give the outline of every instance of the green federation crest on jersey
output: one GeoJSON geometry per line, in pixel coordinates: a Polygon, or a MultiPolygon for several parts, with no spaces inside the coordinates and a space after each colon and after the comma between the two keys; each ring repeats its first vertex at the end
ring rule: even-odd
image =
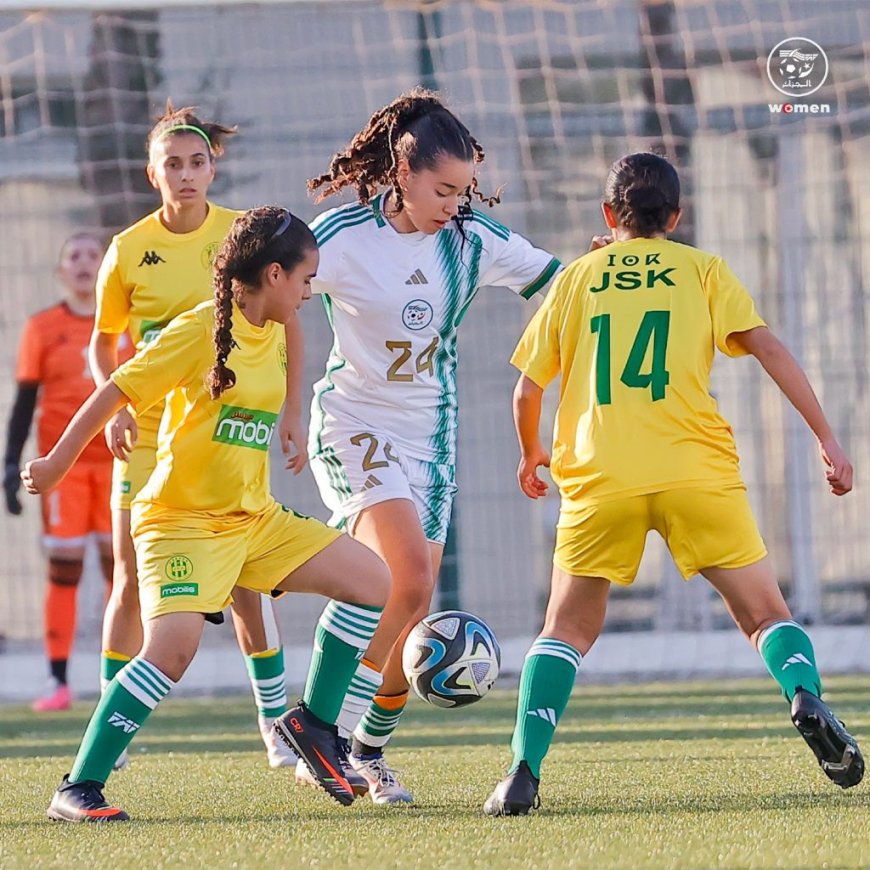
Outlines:
{"type": "Polygon", "coordinates": [[[204,269],[211,270],[218,252],[219,252],[222,242],[216,241],[208,244],[204,247],[201,253],[201,264],[204,269]]]}

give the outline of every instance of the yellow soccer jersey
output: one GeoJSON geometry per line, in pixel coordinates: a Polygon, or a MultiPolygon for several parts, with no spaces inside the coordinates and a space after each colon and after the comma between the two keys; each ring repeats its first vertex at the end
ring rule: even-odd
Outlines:
{"type": "Polygon", "coordinates": [[[715,348],[732,357],[744,353],[729,337],[734,333],[765,325],[745,288],[721,258],[672,241],[641,238],[615,243],[579,258],[563,272],[525,331],[511,362],[542,388],[561,373],[560,399],[555,421],[551,472],[565,500],[579,507],[608,499],[718,482],[724,484],[741,482],[733,433],[708,389],[715,348]]]}
{"type": "Polygon", "coordinates": [[[286,339],[283,325],[269,322],[260,329],[249,323],[235,306],[233,314],[234,347],[227,363],[236,376],[236,384],[217,400],[211,399],[204,380],[214,361],[214,303],[204,303],[174,319],[151,343],[111,375],[114,383],[127,396],[137,413],[169,398],[159,431],[155,470],[132,505],[140,520],[160,513],[161,508],[202,512],[212,516],[217,526],[230,515],[259,513],[272,503],[269,486],[268,446],[286,393],[286,339]]]}
{"type": "MultiPolygon", "coordinates": [[[[128,329],[137,351],[157,336],[162,328],[175,317],[212,297],[212,261],[239,212],[209,203],[208,215],[202,225],[192,233],[172,233],[161,222],[158,210],[114,237],[102,262],[96,285],[97,305],[95,328],[102,333],[121,334],[128,329]]],[[[159,405],[144,419],[144,428],[156,431],[162,409],[159,405]]]]}

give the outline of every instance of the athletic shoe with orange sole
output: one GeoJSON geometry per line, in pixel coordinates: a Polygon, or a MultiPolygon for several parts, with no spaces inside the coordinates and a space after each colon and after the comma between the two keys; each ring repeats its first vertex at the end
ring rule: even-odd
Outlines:
{"type": "MultiPolygon", "coordinates": [[[[340,738],[339,749],[342,758],[341,769],[343,774],[356,797],[367,795],[369,791],[369,782],[354,769],[349,760],[350,749],[347,741],[340,738]]],[[[319,784],[304,761],[299,758],[295,770],[295,780],[298,785],[319,786],[319,784]]]]}
{"type": "Polygon", "coordinates": [[[102,793],[103,783],[87,780],[71,783],[66,774],[53,797],[47,812],[48,817],[53,820],[78,823],[83,822],[105,822],[126,821],[130,818],[124,811],[107,803],[102,793]]]}
{"type": "Polygon", "coordinates": [[[277,719],[274,726],[281,739],[303,760],[321,787],[340,804],[347,806],[354,802],[355,795],[343,772],[343,757],[340,749],[338,732],[335,725],[325,722],[313,714],[301,701],[299,704],[277,719]]]}

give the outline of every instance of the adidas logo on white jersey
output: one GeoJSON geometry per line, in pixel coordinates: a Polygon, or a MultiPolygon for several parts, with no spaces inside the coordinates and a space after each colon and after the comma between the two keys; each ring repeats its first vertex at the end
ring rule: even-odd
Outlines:
{"type": "Polygon", "coordinates": [[[122,729],[127,733],[132,733],[139,729],[140,725],[119,713],[116,711],[111,714],[107,724],[109,724],[122,729]]]}
{"type": "Polygon", "coordinates": [[[374,474],[370,474],[363,485],[362,490],[363,491],[373,488],[377,486],[382,485],[382,481],[380,481],[374,474]]]}
{"type": "Polygon", "coordinates": [[[405,285],[421,285],[430,283],[420,269],[416,269],[414,273],[405,281],[405,285]]]}
{"type": "Polygon", "coordinates": [[[556,725],[556,719],[555,710],[552,708],[539,708],[536,710],[531,710],[527,712],[527,716],[534,716],[545,720],[551,724],[555,729],[556,725]]]}
{"type": "Polygon", "coordinates": [[[780,670],[785,671],[790,665],[807,665],[812,667],[812,663],[801,653],[796,653],[788,658],[780,670]]]}

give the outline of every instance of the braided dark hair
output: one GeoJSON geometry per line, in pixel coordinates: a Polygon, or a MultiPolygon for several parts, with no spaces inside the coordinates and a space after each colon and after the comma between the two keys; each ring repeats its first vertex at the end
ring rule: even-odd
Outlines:
{"type": "MultiPolygon", "coordinates": [[[[174,108],[171,100],[167,100],[163,115],[157,119],[146,140],[146,153],[150,156],[152,146],[173,128],[180,127],[194,127],[202,131],[208,139],[210,156],[213,159],[222,155],[224,151],[224,139],[238,132],[236,127],[228,127],[214,122],[201,120],[197,115],[195,107],[174,108]]],[[[184,134],[198,135],[194,130],[179,129],[167,134],[171,136],[184,134]]]]}
{"type": "MultiPolygon", "coordinates": [[[[405,93],[373,114],[364,128],[355,135],[347,147],[333,156],[328,172],[307,181],[308,192],[320,191],[315,200],[319,202],[349,186],[354,186],[359,203],[368,204],[380,186],[391,186],[394,197],[394,213],[398,213],[404,203],[398,177],[399,162],[406,158],[412,171],[434,168],[438,158],[442,154],[479,164],[485,160],[484,150],[467,129],[443,103],[437,93],[420,86],[405,93]]],[[[463,210],[468,213],[472,197],[490,206],[500,202],[500,191],[489,197],[480,192],[476,176],[467,194],[463,210]]]]}
{"type": "Polygon", "coordinates": [[[619,223],[645,237],[664,231],[673,213],[679,209],[680,183],[676,170],[665,158],[650,152],[638,152],[623,157],[612,165],[605,184],[605,199],[612,209],[619,223]]]}
{"type": "Polygon", "coordinates": [[[265,206],[249,210],[236,218],[215,259],[214,276],[215,325],[213,335],[216,359],[207,376],[206,384],[213,399],[219,398],[222,393],[235,385],[236,375],[227,365],[227,361],[234,344],[232,333],[232,303],[237,291],[243,287],[248,293],[255,293],[259,289],[263,270],[272,263],[277,263],[285,270],[290,270],[304,259],[307,252],[316,248],[316,239],[306,223],[285,209],[274,206],[265,206]]]}

